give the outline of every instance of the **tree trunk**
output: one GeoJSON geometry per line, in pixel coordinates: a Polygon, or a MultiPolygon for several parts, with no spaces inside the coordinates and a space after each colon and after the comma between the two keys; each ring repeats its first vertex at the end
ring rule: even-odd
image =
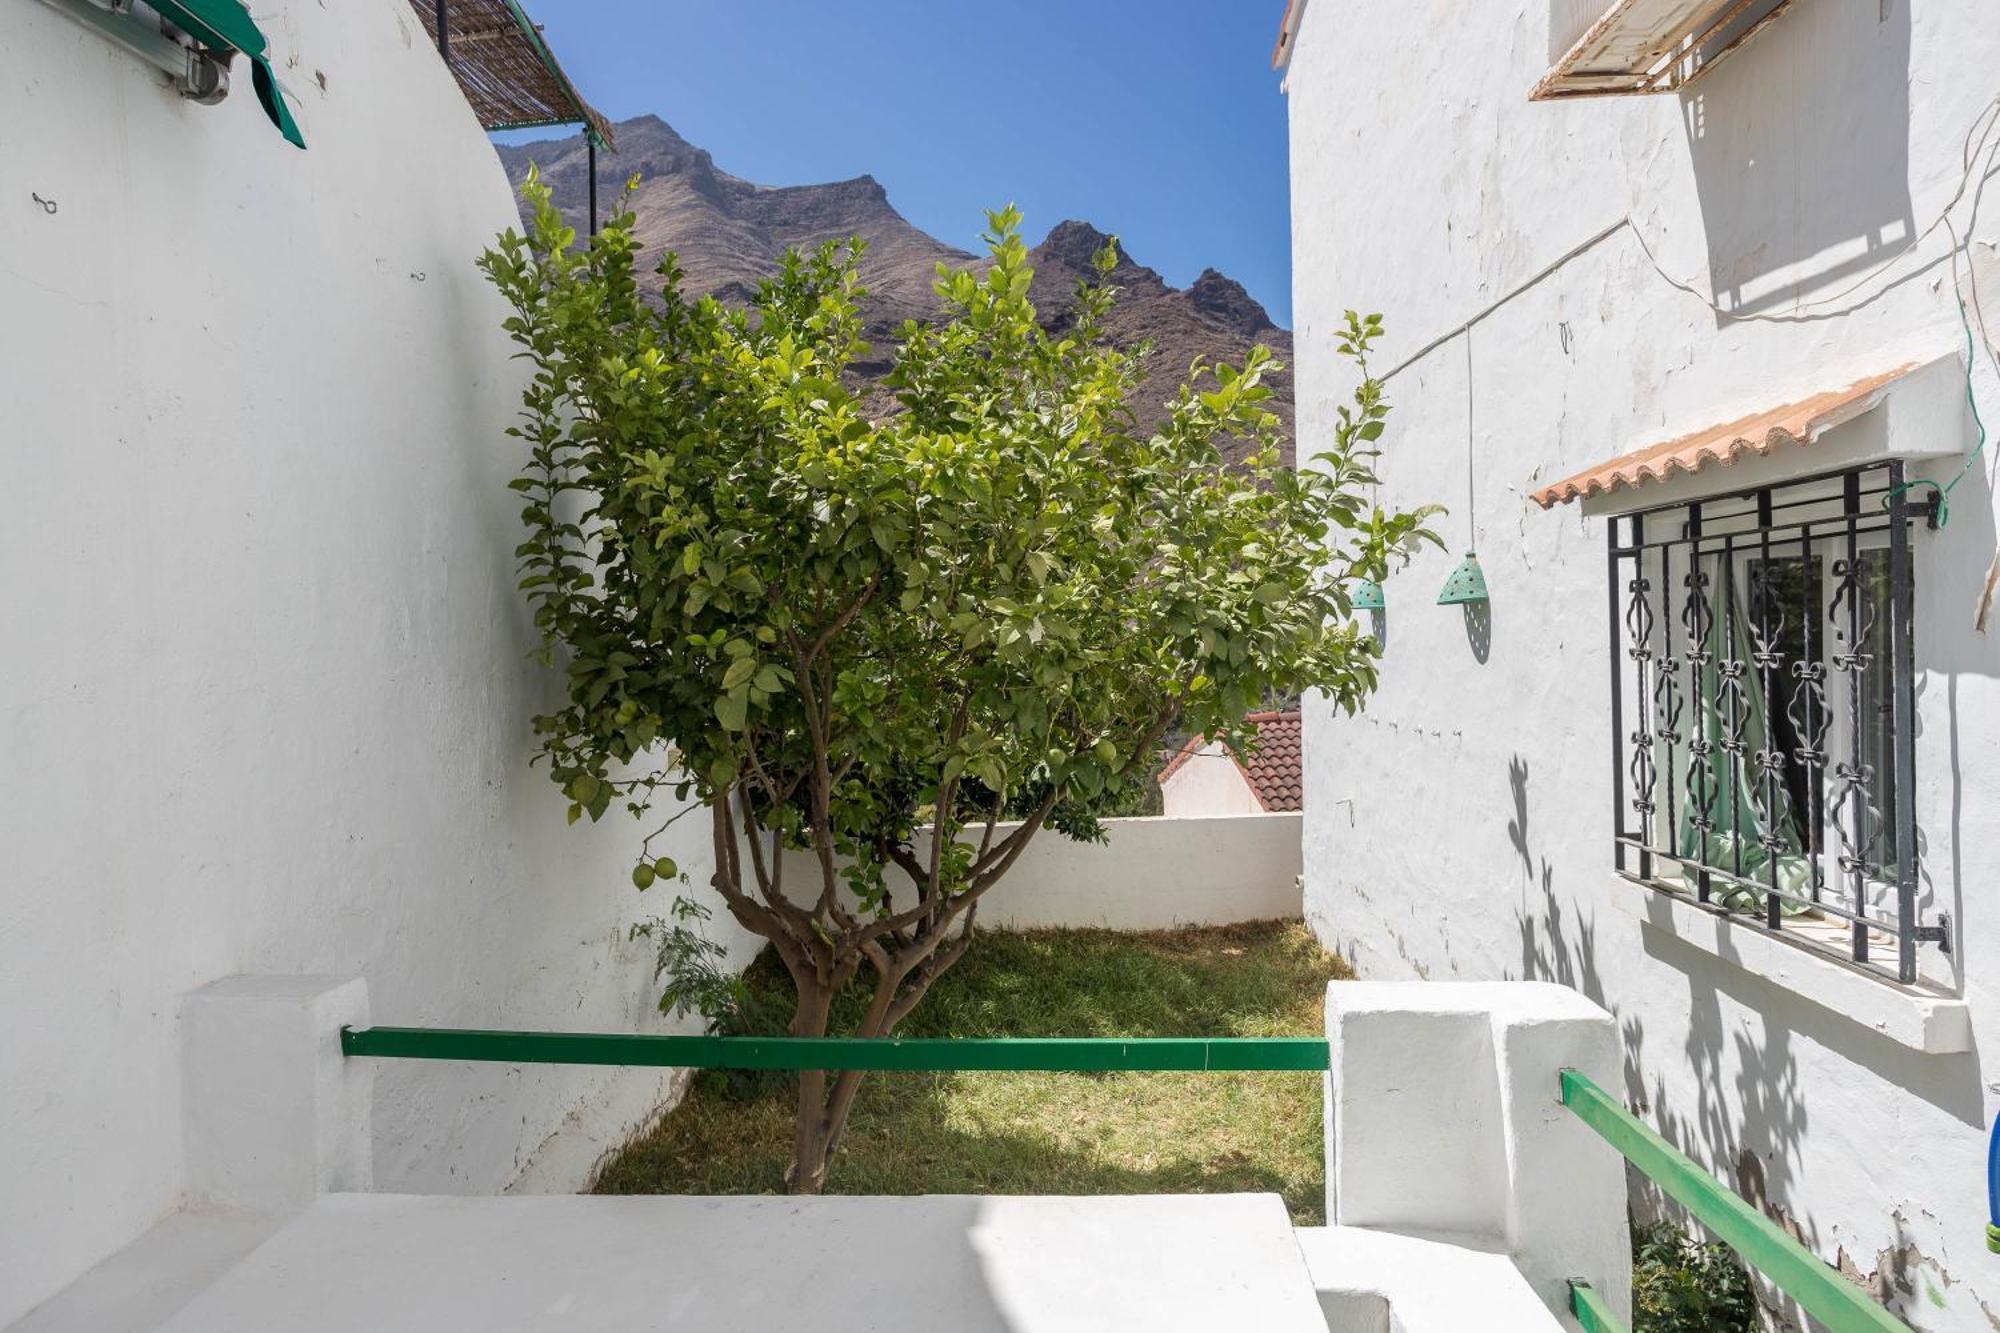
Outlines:
{"type": "Polygon", "coordinates": [[[793,1161],[787,1169],[786,1183],[789,1194],[824,1194],[828,1172],[863,1072],[850,1070],[839,1072],[830,1079],[824,1071],[805,1071],[801,1073],[794,1131],[793,1161]]]}
{"type": "MultiPolygon", "coordinates": [[[[796,1194],[821,1194],[824,1190],[826,1172],[831,1154],[831,1137],[827,1128],[827,1072],[822,1070],[801,1070],[798,1076],[792,1160],[786,1175],[787,1191],[796,1194]]],[[[797,1001],[790,1033],[796,1037],[825,1037],[832,998],[813,976],[794,973],[797,1001]]]]}
{"type": "MultiPolygon", "coordinates": [[[[846,1126],[864,1071],[801,1070],[799,1075],[794,1122],[793,1155],[785,1177],[789,1194],[823,1194],[830,1164],[846,1126]]],[[[819,988],[814,977],[798,983],[800,997],[791,1029],[794,1036],[825,1036],[832,997],[819,988]]],[[[856,1035],[866,1037],[888,1035],[878,1012],[870,1012],[856,1035]]]]}
{"type": "MultiPolygon", "coordinates": [[[[738,922],[773,943],[795,985],[796,1003],[790,1031],[794,1037],[825,1037],[835,996],[866,959],[876,972],[876,992],[854,1035],[870,1039],[889,1035],[963,953],[971,938],[980,897],[1005,874],[1055,802],[1052,793],[1031,819],[989,854],[983,842],[971,885],[956,898],[938,891],[938,865],[924,866],[905,850],[896,863],[909,873],[921,900],[927,887],[933,897],[885,922],[860,922],[838,910],[830,839],[817,838],[825,882],[816,908],[787,902],[775,870],[781,850],[774,845],[769,865],[753,830],[747,838],[762,904],[744,893],[735,829],[727,799],[713,803],[717,869],[714,882],[738,922]]],[[[788,1193],[823,1194],[831,1158],[839,1145],[864,1073],[860,1071],[801,1070],[796,1093],[792,1159],[784,1176],[788,1193]]],[[[754,828],[752,813],[745,802],[746,828],[754,828]]]]}

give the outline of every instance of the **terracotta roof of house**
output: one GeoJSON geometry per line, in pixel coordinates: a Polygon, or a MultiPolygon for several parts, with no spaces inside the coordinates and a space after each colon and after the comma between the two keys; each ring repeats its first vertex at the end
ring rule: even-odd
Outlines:
{"type": "Polygon", "coordinates": [[[1585,496],[1595,496],[1653,481],[1663,481],[1676,473],[1693,473],[1710,464],[1728,466],[1746,454],[1767,455],[1782,444],[1809,446],[1826,430],[1847,422],[1878,405],[1885,390],[1915,367],[1904,366],[1736,420],[1640,448],[1530,493],[1533,500],[1545,509],[1585,496]]]}
{"type": "MultiPolygon", "coordinates": [[[[1231,758],[1268,812],[1295,812],[1303,810],[1302,769],[1303,765],[1302,716],[1297,709],[1289,711],[1266,711],[1248,715],[1245,720],[1257,724],[1258,747],[1246,758],[1230,749],[1231,758]]],[[[1156,780],[1162,784],[1205,747],[1204,737],[1192,736],[1159,773],[1156,780]]]]}
{"type": "Polygon", "coordinates": [[[1303,807],[1302,770],[1303,766],[1302,717],[1299,711],[1252,715],[1258,723],[1258,746],[1253,754],[1239,759],[1251,784],[1269,811],[1301,811],[1303,807]]]}

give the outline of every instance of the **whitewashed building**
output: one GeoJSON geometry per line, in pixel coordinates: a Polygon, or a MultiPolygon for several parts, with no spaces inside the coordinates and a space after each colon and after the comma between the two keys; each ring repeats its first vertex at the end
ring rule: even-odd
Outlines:
{"type": "Polygon", "coordinates": [[[1989,463],[1970,404],[2000,422],[2000,378],[1982,314],[2000,316],[2000,224],[1978,206],[2000,152],[2000,8],[1894,0],[1731,4],[1630,0],[1292,0],[1278,44],[1291,121],[1300,456],[1308,457],[1355,378],[1334,347],[1343,309],[1383,312],[1389,333],[1371,363],[1393,400],[1383,500],[1448,504],[1447,544],[1386,581],[1384,687],[1358,719],[1306,707],[1305,906],[1315,928],[1371,978],[1552,979],[1577,988],[1620,1016],[1627,1100],[1658,1128],[1922,1329],[2000,1328],[2000,1266],[1985,1246],[1987,1132],[2000,1084],[1988,1057],[2000,1042],[2000,908],[1988,890],[2000,875],[2000,641],[1975,628],[1997,530],[1989,463]],[[1476,550],[1489,599],[1439,606],[1447,575],[1476,550]]]}
{"type": "MultiPolygon", "coordinates": [[[[483,127],[408,0],[253,5],[301,152],[270,122],[239,52],[228,95],[213,104],[184,95],[159,65],[190,61],[150,9],[123,18],[79,1],[8,4],[0,53],[0,393],[8,520],[0,526],[0,849],[0,1139],[0,1328],[194,1197],[184,1112],[186,995],[239,972],[366,976],[378,1012],[414,1021],[658,1029],[650,952],[626,931],[650,906],[630,888],[631,827],[568,828],[526,722],[556,683],[527,657],[538,639],[514,583],[515,461],[503,446],[523,377],[501,323],[506,310],[472,261],[517,214],[483,127]]],[[[374,1182],[383,1189],[488,1193],[507,1187],[575,1188],[603,1145],[651,1115],[667,1085],[661,1071],[409,1064],[382,1072],[374,1105],[374,1182]]],[[[706,835],[676,830],[672,854],[698,878],[708,873],[706,835]]],[[[231,16],[226,5],[191,3],[181,13],[231,16]]]]}

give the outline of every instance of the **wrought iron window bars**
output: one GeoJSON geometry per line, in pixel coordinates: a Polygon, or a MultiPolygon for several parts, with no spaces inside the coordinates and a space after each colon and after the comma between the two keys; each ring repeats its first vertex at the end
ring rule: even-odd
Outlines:
{"type": "Polygon", "coordinates": [[[1919,925],[1918,840],[1914,802],[1914,693],[1912,523],[1936,512],[1908,490],[1901,461],[1891,462],[1614,517],[1609,524],[1615,864],[1620,872],[1652,886],[1690,892],[1701,903],[1753,916],[1766,929],[1905,982],[1916,981],[1918,944],[1949,946],[1948,921],[1919,925]]]}

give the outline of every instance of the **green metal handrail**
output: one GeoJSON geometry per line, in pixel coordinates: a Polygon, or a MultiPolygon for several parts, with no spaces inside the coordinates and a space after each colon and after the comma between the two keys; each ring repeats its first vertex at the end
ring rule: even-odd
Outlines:
{"type": "MultiPolygon", "coordinates": [[[[1832,1333],[1908,1333],[1908,1327],[1754,1207],[1695,1163],[1583,1074],[1567,1068],[1561,1072],[1561,1102],[1718,1237],[1733,1248],[1832,1333]]],[[[1625,1333],[1597,1295],[1583,1284],[1572,1284],[1572,1310],[1588,1333],[1625,1333]]]]}
{"type": "Polygon", "coordinates": [[[1584,1333],[1629,1333],[1625,1326],[1594,1289],[1586,1282],[1574,1280],[1570,1283],[1571,1311],[1584,1333]]]}
{"type": "Polygon", "coordinates": [[[387,1027],[341,1028],[341,1049],[347,1056],[491,1062],[788,1070],[939,1071],[964,1070],[1045,1071],[1327,1071],[1330,1045],[1324,1038],[1290,1037],[1170,1038],[907,1038],[686,1036],[387,1027]]]}

